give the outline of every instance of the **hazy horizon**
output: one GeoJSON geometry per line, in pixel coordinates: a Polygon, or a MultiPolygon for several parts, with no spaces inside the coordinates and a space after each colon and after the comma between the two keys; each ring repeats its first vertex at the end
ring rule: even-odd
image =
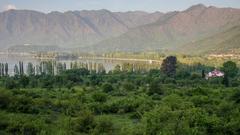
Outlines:
{"type": "Polygon", "coordinates": [[[125,0],[100,0],[102,1],[96,0],[68,0],[67,2],[63,0],[50,0],[52,1],[44,0],[39,1],[21,0],[4,0],[0,1],[0,12],[5,11],[10,9],[25,10],[33,10],[42,12],[47,13],[54,11],[64,12],[68,11],[91,10],[99,10],[104,9],[115,12],[138,11],[153,12],[157,12],[157,11],[161,12],[178,11],[184,10],[192,6],[193,5],[202,4],[206,6],[227,7],[236,8],[240,8],[240,1],[238,0],[184,0],[178,1],[180,0],[172,0],[168,1],[164,0],[131,0],[133,1],[125,0]]]}

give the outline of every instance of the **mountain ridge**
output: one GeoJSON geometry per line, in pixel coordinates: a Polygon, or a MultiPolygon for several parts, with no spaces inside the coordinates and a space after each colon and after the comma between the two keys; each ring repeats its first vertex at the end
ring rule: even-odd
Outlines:
{"type": "Polygon", "coordinates": [[[47,14],[35,11],[25,10],[12,10],[0,13],[0,39],[4,45],[8,44],[12,45],[29,43],[32,44],[40,44],[47,45],[51,44],[58,45],[70,45],[75,44],[81,46],[81,43],[88,45],[110,37],[119,35],[125,32],[130,28],[136,27],[145,24],[155,21],[162,13],[155,14],[145,13],[140,14],[136,12],[117,13],[106,10],[101,10],[89,11],[85,10],[81,11],[70,11],[62,13],[60,12],[52,12],[47,14]],[[135,18],[130,16],[135,13],[135,18]],[[144,18],[149,17],[149,20],[144,18]],[[153,15],[153,17],[150,16],[153,15]]]}
{"type": "Polygon", "coordinates": [[[145,51],[158,50],[163,51],[167,50],[174,51],[186,45],[192,43],[202,40],[227,30],[235,26],[240,25],[240,9],[230,8],[220,8],[198,4],[199,5],[194,5],[183,11],[175,11],[166,13],[158,12],[151,13],[140,11],[118,12],[113,12],[104,9],[100,10],[88,10],[76,11],[58,12],[42,13],[37,11],[25,10],[12,10],[0,13],[0,48],[5,48],[19,44],[56,45],[67,48],[80,48],[81,51],[90,52],[123,51],[145,51]]]}
{"type": "Polygon", "coordinates": [[[157,21],[153,23],[138,27],[123,34],[116,38],[109,39],[101,42],[91,48],[97,48],[97,46],[101,46],[103,49],[105,45],[112,48],[107,51],[131,51],[130,47],[126,48],[128,46],[132,45],[132,50],[137,51],[141,51],[148,50],[149,47],[152,50],[162,50],[166,49],[169,50],[173,50],[180,47],[184,45],[190,41],[196,41],[213,35],[224,31],[236,25],[240,24],[240,9],[224,8],[218,8],[210,6],[211,7],[199,6],[193,6],[188,9],[181,12],[173,12],[166,14],[157,21]],[[131,40],[135,38],[137,40],[131,40]]]}

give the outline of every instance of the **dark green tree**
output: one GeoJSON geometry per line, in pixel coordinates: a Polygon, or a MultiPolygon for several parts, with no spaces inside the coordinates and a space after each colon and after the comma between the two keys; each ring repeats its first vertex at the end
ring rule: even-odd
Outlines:
{"type": "Polygon", "coordinates": [[[81,117],[77,118],[74,123],[74,127],[75,131],[82,133],[89,133],[95,128],[96,124],[95,118],[93,114],[91,112],[87,111],[85,113],[84,111],[81,115],[81,117]]]}
{"type": "Polygon", "coordinates": [[[123,84],[122,82],[123,89],[127,91],[131,91],[135,89],[135,87],[133,83],[129,82],[124,82],[123,84]]]}
{"type": "Polygon", "coordinates": [[[64,67],[62,63],[58,63],[57,66],[57,74],[59,74],[63,72],[64,71],[64,67]]]}
{"type": "Polygon", "coordinates": [[[148,94],[150,95],[157,94],[162,95],[163,93],[162,87],[161,86],[160,81],[156,80],[152,81],[149,85],[148,94]]]}
{"type": "Polygon", "coordinates": [[[18,67],[15,63],[14,70],[14,74],[15,76],[19,76],[20,74],[20,72],[18,67]]]}
{"type": "Polygon", "coordinates": [[[36,75],[40,75],[41,73],[40,66],[38,65],[36,65],[36,75]]]}
{"type": "Polygon", "coordinates": [[[3,76],[2,70],[3,68],[1,62],[0,64],[0,76],[3,76]]]}
{"type": "Polygon", "coordinates": [[[66,63],[64,63],[63,66],[63,67],[64,72],[67,68],[66,63]]]}
{"type": "Polygon", "coordinates": [[[24,67],[23,62],[19,61],[19,73],[20,75],[24,75],[24,67]]]}
{"type": "Polygon", "coordinates": [[[170,77],[174,77],[176,74],[176,70],[177,58],[174,56],[168,56],[167,58],[163,60],[163,62],[161,66],[161,72],[165,74],[170,77]]]}
{"type": "Polygon", "coordinates": [[[8,89],[12,89],[17,88],[17,84],[15,80],[14,79],[9,77],[9,79],[8,77],[5,81],[5,87],[8,89]]]}
{"type": "Polygon", "coordinates": [[[31,76],[35,75],[35,69],[32,63],[30,61],[27,66],[27,75],[31,76]]]}
{"type": "Polygon", "coordinates": [[[8,76],[8,63],[5,63],[5,75],[8,76]]]}
{"type": "Polygon", "coordinates": [[[3,63],[1,63],[1,76],[4,76],[5,74],[5,67],[3,63]]]}
{"type": "Polygon", "coordinates": [[[116,65],[114,68],[113,73],[117,73],[121,72],[121,66],[120,65],[116,65]]]}
{"type": "Polygon", "coordinates": [[[27,88],[26,87],[29,83],[29,78],[27,76],[23,75],[22,77],[21,75],[19,82],[22,86],[23,88],[27,88]]]}
{"type": "Polygon", "coordinates": [[[109,83],[104,83],[102,86],[102,90],[105,92],[110,92],[114,90],[113,86],[109,83]]]}
{"type": "Polygon", "coordinates": [[[239,69],[237,67],[236,63],[231,61],[228,61],[224,63],[222,68],[221,69],[225,74],[226,75],[229,77],[234,78],[237,74],[239,69]]]}
{"type": "Polygon", "coordinates": [[[207,76],[205,74],[205,70],[202,70],[202,78],[205,78],[207,76]]]}
{"type": "Polygon", "coordinates": [[[224,87],[229,87],[229,78],[227,74],[225,74],[223,80],[223,84],[226,86],[224,87]]]}

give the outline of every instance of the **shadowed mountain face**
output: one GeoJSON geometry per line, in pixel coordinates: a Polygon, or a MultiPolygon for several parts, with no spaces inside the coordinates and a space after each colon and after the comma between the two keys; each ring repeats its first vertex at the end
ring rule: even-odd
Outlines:
{"type": "Polygon", "coordinates": [[[21,44],[56,45],[67,47],[78,47],[87,46],[98,42],[108,38],[118,36],[128,31],[129,29],[154,22],[161,16],[164,14],[160,13],[152,13],[152,14],[144,12],[134,12],[116,13],[105,10],[89,11],[77,11],[61,13],[59,12],[53,12],[46,14],[34,11],[22,10],[13,10],[0,13],[0,39],[1,41],[0,46],[4,47],[21,44]]]}
{"type": "MultiPolygon", "coordinates": [[[[200,4],[191,7],[184,11],[178,12],[176,11],[163,14],[159,12],[153,13],[148,13],[139,11],[133,12],[111,12],[106,10],[80,11],[71,11],[63,13],[57,12],[52,12],[48,14],[33,11],[19,10],[13,10],[0,13],[0,48],[6,48],[10,46],[21,44],[58,45],[67,48],[78,47],[83,51],[101,52],[112,51],[126,51],[167,50],[179,52],[184,52],[182,48],[186,47],[190,51],[196,51],[201,52],[208,51],[208,49],[202,49],[205,51],[198,51],[202,47],[212,49],[218,47],[218,44],[212,45],[209,38],[212,37],[219,37],[216,35],[227,35],[222,33],[229,33],[234,36],[238,33],[234,28],[238,28],[240,25],[240,9],[224,8],[208,7],[200,4]],[[196,46],[198,50],[192,48],[196,46]],[[234,35],[230,33],[234,31],[234,35]],[[201,40],[209,40],[205,42],[201,40]]],[[[235,42],[230,46],[240,47],[240,44],[235,42]]],[[[222,41],[220,45],[224,48],[226,42],[222,41]]],[[[221,39],[229,40],[231,37],[221,39]]]]}

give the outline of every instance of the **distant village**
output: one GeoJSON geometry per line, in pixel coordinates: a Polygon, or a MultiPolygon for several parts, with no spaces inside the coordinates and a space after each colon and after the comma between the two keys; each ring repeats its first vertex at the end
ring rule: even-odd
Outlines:
{"type": "Polygon", "coordinates": [[[214,52],[210,54],[208,56],[209,59],[213,58],[217,58],[230,59],[240,59],[240,49],[231,49],[225,52],[223,52],[219,51],[221,52],[216,51],[212,51],[214,52]]]}

